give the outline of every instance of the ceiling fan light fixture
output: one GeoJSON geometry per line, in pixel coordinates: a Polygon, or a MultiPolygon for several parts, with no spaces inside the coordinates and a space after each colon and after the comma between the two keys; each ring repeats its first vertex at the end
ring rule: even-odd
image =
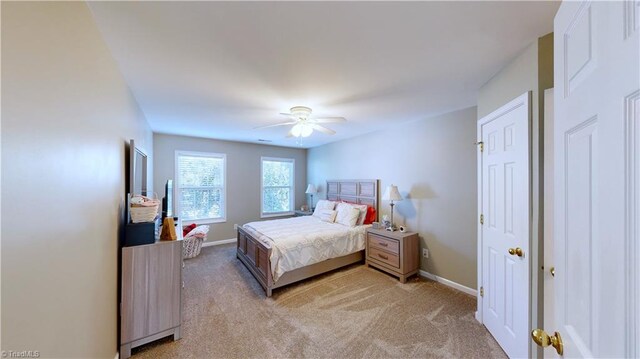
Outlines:
{"type": "Polygon", "coordinates": [[[300,137],[302,132],[302,126],[301,124],[297,124],[293,126],[291,130],[291,134],[295,137],[300,137]]]}
{"type": "Polygon", "coordinates": [[[305,124],[300,125],[302,126],[301,136],[304,137],[309,137],[313,132],[313,128],[311,125],[305,124]]]}
{"type": "Polygon", "coordinates": [[[308,125],[302,125],[302,137],[310,137],[313,132],[313,127],[312,127],[308,125]]]}
{"type": "Polygon", "coordinates": [[[311,108],[304,106],[295,106],[290,109],[291,114],[298,118],[303,119],[307,119],[310,115],[312,112],[311,108]]]}
{"type": "Polygon", "coordinates": [[[295,125],[294,125],[291,130],[291,134],[295,137],[308,137],[312,134],[313,130],[313,126],[303,123],[299,123],[295,125]]]}
{"type": "Polygon", "coordinates": [[[333,135],[337,132],[322,125],[329,123],[338,123],[347,121],[342,117],[311,117],[312,109],[305,106],[295,106],[290,109],[291,113],[281,113],[281,115],[287,116],[290,120],[284,122],[263,126],[256,127],[255,129],[259,129],[293,125],[286,136],[287,138],[294,137],[298,138],[309,137],[316,131],[329,135],[333,135]]]}

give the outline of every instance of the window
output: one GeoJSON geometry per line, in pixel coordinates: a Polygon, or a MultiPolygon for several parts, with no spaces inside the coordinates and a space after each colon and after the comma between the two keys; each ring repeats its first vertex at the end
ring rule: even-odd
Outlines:
{"type": "Polygon", "coordinates": [[[295,178],[294,173],[295,162],[294,159],[276,158],[262,157],[261,173],[262,181],[262,209],[261,211],[262,217],[288,215],[293,213],[294,203],[294,182],[295,178]]]}
{"type": "Polygon", "coordinates": [[[178,216],[185,222],[205,223],[224,222],[226,218],[226,154],[176,151],[176,202],[178,216]]]}

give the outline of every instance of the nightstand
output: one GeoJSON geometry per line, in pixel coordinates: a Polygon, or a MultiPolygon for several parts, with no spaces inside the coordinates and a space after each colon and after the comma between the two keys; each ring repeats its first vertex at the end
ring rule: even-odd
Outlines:
{"type": "Polygon", "coordinates": [[[307,211],[295,210],[294,215],[296,217],[305,216],[309,216],[313,214],[313,212],[309,211],[307,211]]]}
{"type": "Polygon", "coordinates": [[[405,283],[407,278],[414,274],[418,273],[419,265],[419,238],[417,233],[409,232],[389,231],[371,228],[367,230],[366,243],[366,265],[375,267],[395,276],[399,277],[400,282],[405,283]]]}

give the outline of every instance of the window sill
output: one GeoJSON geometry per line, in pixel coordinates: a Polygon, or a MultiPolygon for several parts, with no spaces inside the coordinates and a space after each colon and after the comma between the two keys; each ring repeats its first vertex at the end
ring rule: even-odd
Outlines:
{"type": "Polygon", "coordinates": [[[201,225],[207,224],[226,223],[226,218],[219,218],[217,219],[206,219],[186,220],[182,220],[182,225],[185,226],[192,224],[201,225]]]}
{"type": "Polygon", "coordinates": [[[260,218],[268,218],[281,217],[292,216],[296,213],[293,211],[289,211],[291,212],[283,212],[270,214],[266,214],[262,213],[260,218]]]}

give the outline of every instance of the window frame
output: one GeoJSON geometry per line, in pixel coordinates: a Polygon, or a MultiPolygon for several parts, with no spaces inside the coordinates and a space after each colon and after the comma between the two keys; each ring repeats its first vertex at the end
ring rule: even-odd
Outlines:
{"type": "MultiPolygon", "coordinates": [[[[188,225],[194,223],[198,225],[203,224],[226,223],[227,219],[227,158],[225,153],[203,152],[193,151],[175,150],[175,156],[174,175],[175,179],[174,194],[174,201],[176,209],[176,213],[182,221],[182,225],[188,225]],[[179,172],[179,158],[182,156],[216,158],[223,160],[223,184],[221,193],[222,199],[221,197],[223,216],[216,218],[182,219],[180,194],[181,188],[179,172]]],[[[210,186],[208,187],[189,187],[192,188],[219,188],[219,186],[210,186]]]]}
{"type": "Polygon", "coordinates": [[[296,180],[295,175],[295,159],[293,158],[270,157],[266,156],[261,156],[260,167],[260,214],[260,218],[270,218],[275,217],[290,216],[295,214],[295,184],[296,180]],[[271,213],[265,213],[264,208],[264,193],[265,187],[264,182],[264,161],[281,162],[287,162],[292,164],[292,174],[291,178],[292,182],[290,186],[267,186],[266,188],[290,188],[291,192],[290,201],[290,211],[271,213]]]}

